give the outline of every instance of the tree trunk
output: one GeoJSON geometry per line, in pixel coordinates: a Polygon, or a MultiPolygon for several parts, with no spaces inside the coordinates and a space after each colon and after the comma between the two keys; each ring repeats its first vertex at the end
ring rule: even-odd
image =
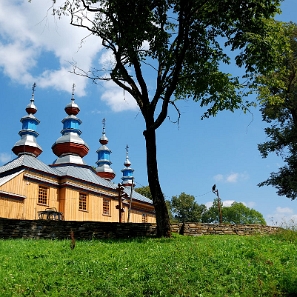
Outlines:
{"type": "Polygon", "coordinates": [[[165,201],[164,195],[163,195],[159,181],[157,162],[156,149],[156,131],[153,129],[149,129],[144,132],[146,143],[147,165],[148,182],[153,199],[153,203],[155,208],[157,227],[157,237],[171,237],[171,232],[170,221],[167,208],[165,201]]]}

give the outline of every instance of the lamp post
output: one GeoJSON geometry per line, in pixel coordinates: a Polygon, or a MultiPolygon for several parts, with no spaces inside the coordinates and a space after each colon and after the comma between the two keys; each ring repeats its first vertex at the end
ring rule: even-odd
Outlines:
{"type": "Polygon", "coordinates": [[[222,216],[221,205],[221,201],[219,196],[219,192],[217,188],[216,190],[216,185],[214,184],[212,188],[212,192],[216,194],[218,199],[218,203],[219,217],[219,221],[221,225],[222,223],[222,216]]]}

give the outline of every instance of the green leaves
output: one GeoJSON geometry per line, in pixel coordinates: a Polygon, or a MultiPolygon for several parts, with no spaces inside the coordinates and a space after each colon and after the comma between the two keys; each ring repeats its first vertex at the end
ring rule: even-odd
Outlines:
{"type": "Polygon", "coordinates": [[[223,207],[223,217],[224,221],[233,224],[261,224],[266,225],[265,219],[261,213],[253,209],[251,209],[244,205],[243,203],[233,202],[231,206],[229,207],[223,207]]]}
{"type": "Polygon", "coordinates": [[[173,196],[170,203],[171,209],[171,210],[175,216],[175,219],[182,222],[201,222],[202,215],[205,210],[206,210],[206,206],[202,204],[200,205],[196,202],[195,201],[195,197],[182,192],[179,196],[173,196]]]}
{"type": "MultiPolygon", "coordinates": [[[[227,109],[232,111],[239,108],[246,110],[254,104],[245,102],[244,97],[250,94],[249,87],[253,88],[256,78],[274,67],[279,53],[285,44],[279,24],[272,21],[272,17],[279,11],[280,0],[254,0],[244,1],[224,0],[220,1],[214,0],[201,1],[195,0],[188,1],[170,0],[145,0],[140,2],[135,0],[124,1],[116,0],[94,0],[90,1],[76,0],[72,2],[66,1],[60,9],[54,8],[54,12],[60,15],[67,11],[71,16],[71,23],[76,26],[83,27],[103,40],[103,45],[112,51],[116,61],[114,68],[110,70],[110,78],[121,87],[123,81],[127,83],[126,88],[138,103],[146,120],[148,108],[156,113],[155,106],[160,99],[167,115],[168,103],[173,95],[178,99],[191,98],[200,102],[200,106],[207,106],[208,110],[202,117],[215,116],[219,111],[227,109]],[[221,70],[221,65],[230,63],[232,59],[240,67],[244,68],[242,79],[221,70]],[[155,76],[156,87],[155,92],[149,99],[147,89],[147,82],[144,78],[147,70],[155,76]]],[[[163,114],[158,117],[155,113],[154,118],[158,123],[156,127],[160,126],[159,121],[166,118],[163,114]]],[[[105,77],[94,76],[98,79],[107,79],[105,77]]]]}
{"type": "MultiPolygon", "coordinates": [[[[231,206],[227,207],[222,205],[222,217],[223,223],[236,224],[261,224],[266,225],[265,219],[261,213],[253,209],[249,208],[242,203],[238,202],[233,202],[231,206]]],[[[202,223],[217,223],[219,222],[218,199],[215,199],[212,206],[203,213],[202,218],[202,223]]]]}
{"type": "Polygon", "coordinates": [[[144,196],[152,200],[153,198],[152,199],[152,194],[151,194],[149,186],[141,186],[143,187],[135,188],[134,190],[144,196]]]}
{"type": "Polygon", "coordinates": [[[259,186],[270,185],[277,187],[277,193],[293,200],[297,198],[297,172],[296,168],[297,164],[296,156],[297,150],[297,60],[297,25],[292,23],[276,23],[281,27],[282,37],[285,41],[285,45],[280,53],[278,63],[276,67],[265,75],[258,77],[258,96],[261,106],[262,119],[271,125],[264,130],[269,140],[257,146],[263,158],[266,158],[269,154],[274,152],[278,155],[282,156],[286,165],[280,168],[276,174],[274,171],[266,181],[259,183],[259,186]]]}

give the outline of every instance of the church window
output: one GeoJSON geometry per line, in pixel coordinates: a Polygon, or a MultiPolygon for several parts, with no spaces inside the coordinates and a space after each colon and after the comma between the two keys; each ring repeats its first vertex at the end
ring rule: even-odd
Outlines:
{"type": "Polygon", "coordinates": [[[82,193],[80,193],[79,196],[79,210],[81,210],[86,211],[87,209],[87,195],[82,193]]]}
{"type": "Polygon", "coordinates": [[[48,205],[48,188],[41,186],[39,186],[38,202],[38,204],[48,205]]]}
{"type": "Polygon", "coordinates": [[[142,216],[142,223],[147,223],[148,222],[148,218],[147,214],[143,213],[142,216]]]}
{"type": "Polygon", "coordinates": [[[110,199],[103,198],[103,215],[110,215],[110,199]]]}

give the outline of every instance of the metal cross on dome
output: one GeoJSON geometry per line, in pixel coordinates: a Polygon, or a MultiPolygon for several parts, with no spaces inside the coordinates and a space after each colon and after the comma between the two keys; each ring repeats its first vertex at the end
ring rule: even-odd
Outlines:
{"type": "Polygon", "coordinates": [[[104,136],[105,134],[105,128],[106,120],[107,119],[103,118],[102,123],[103,127],[103,131],[102,132],[104,136]]]}
{"type": "Polygon", "coordinates": [[[31,101],[34,101],[34,96],[36,85],[36,84],[34,81],[32,88],[32,96],[31,101]]]}
{"type": "Polygon", "coordinates": [[[72,96],[71,100],[74,100],[74,96],[75,86],[76,86],[73,82],[72,91],[72,96]]]}

